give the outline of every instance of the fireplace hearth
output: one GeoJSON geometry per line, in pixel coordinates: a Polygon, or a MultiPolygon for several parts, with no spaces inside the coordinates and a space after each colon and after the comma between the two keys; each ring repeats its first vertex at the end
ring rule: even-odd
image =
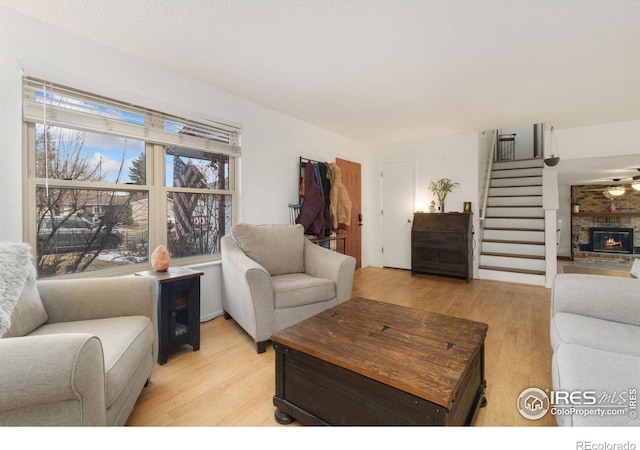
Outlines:
{"type": "Polygon", "coordinates": [[[620,228],[598,227],[590,228],[590,235],[591,251],[596,252],[633,254],[634,232],[633,228],[620,228]]]}

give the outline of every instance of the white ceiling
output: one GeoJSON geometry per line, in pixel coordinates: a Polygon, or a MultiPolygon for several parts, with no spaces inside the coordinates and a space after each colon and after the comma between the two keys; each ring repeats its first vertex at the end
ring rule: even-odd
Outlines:
{"type": "Polygon", "coordinates": [[[281,112],[367,144],[397,142],[475,130],[485,130],[544,122],[555,125],[556,129],[640,118],[640,0],[621,0],[235,0],[0,0],[0,4],[99,42],[146,61],[163,66],[281,112]]]}

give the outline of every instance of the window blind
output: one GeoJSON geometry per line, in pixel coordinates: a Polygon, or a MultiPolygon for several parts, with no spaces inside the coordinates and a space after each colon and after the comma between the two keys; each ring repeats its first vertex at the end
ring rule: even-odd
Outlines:
{"type": "Polygon", "coordinates": [[[153,110],[81,91],[42,80],[29,77],[23,77],[23,117],[25,121],[72,128],[133,138],[164,145],[189,148],[225,154],[236,157],[240,156],[240,128],[212,121],[196,121],[153,110]]]}

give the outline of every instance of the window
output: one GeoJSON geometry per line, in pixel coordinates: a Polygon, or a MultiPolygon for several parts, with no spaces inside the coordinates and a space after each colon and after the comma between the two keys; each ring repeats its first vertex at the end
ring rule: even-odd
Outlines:
{"type": "Polygon", "coordinates": [[[148,262],[150,252],[160,243],[168,247],[174,260],[182,258],[185,263],[209,260],[220,251],[220,238],[230,229],[236,203],[235,182],[235,163],[240,154],[239,139],[240,127],[202,121],[198,122],[116,101],[31,78],[25,78],[23,84],[23,113],[26,131],[27,163],[27,200],[24,213],[28,241],[34,246],[38,275],[42,277],[99,270],[118,272],[131,271],[127,266],[148,262]]]}

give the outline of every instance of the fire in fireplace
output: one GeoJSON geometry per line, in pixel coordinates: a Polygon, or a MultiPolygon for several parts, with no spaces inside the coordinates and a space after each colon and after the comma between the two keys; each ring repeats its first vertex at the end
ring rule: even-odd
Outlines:
{"type": "Polygon", "coordinates": [[[634,244],[633,228],[599,228],[595,227],[590,229],[590,233],[591,251],[598,252],[622,253],[633,254],[633,242],[634,244]]]}

